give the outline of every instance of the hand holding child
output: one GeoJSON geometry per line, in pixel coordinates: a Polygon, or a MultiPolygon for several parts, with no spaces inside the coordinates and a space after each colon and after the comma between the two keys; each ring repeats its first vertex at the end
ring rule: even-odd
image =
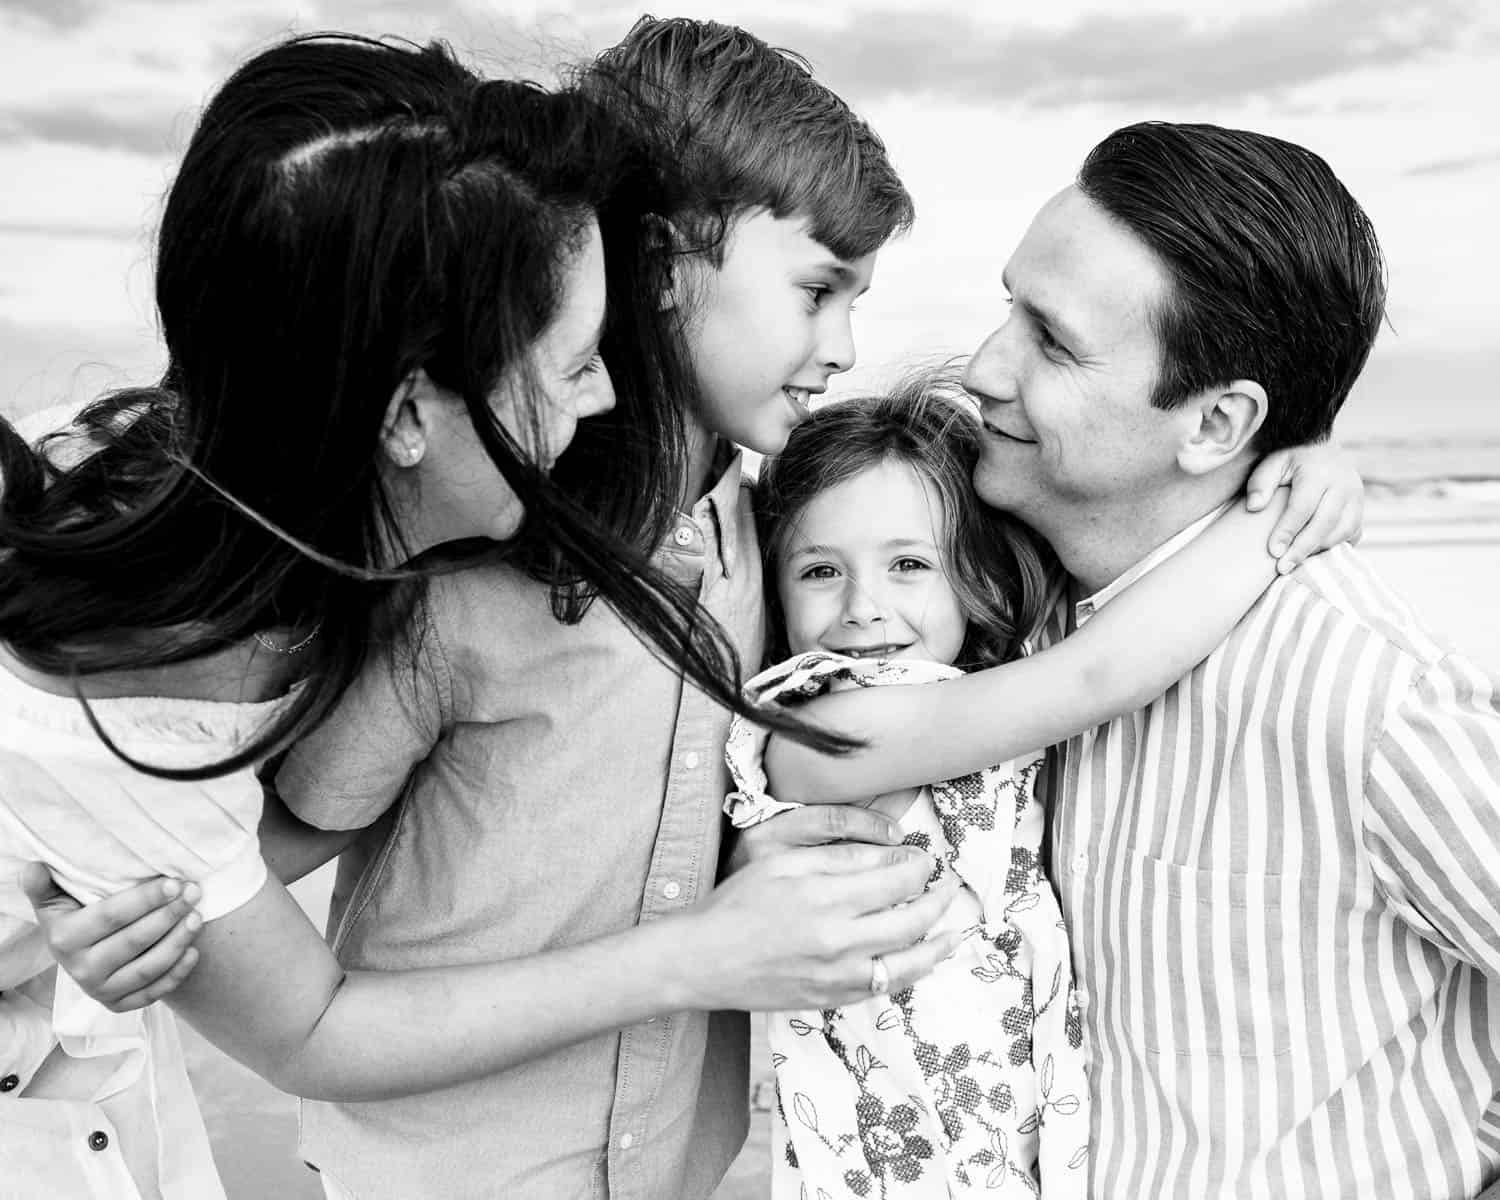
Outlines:
{"type": "Polygon", "coordinates": [[[43,863],[28,863],[19,880],[55,960],[88,996],[116,1013],[140,1009],[173,992],[193,969],[199,954],[192,944],[203,924],[193,906],[201,893],[197,884],[169,879],[152,879],[86,907],[58,887],[43,863]]]}

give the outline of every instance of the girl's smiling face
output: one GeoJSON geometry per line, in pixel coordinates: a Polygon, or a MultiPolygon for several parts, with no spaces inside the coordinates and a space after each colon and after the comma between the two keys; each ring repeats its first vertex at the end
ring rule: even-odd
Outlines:
{"type": "Polygon", "coordinates": [[[862,658],[908,658],[952,664],[961,652],[967,630],[967,617],[946,572],[940,549],[946,514],[936,490],[907,462],[891,457],[818,494],[793,521],[776,563],[776,583],[786,625],[788,645],[793,654],[818,649],[862,658]]]}

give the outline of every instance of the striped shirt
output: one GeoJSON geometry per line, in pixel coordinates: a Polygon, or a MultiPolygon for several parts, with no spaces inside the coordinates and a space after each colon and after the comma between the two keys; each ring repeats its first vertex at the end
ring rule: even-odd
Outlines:
{"type": "MultiPolygon", "coordinates": [[[[1091,1194],[1101,1197],[1473,1197],[1500,1175],[1500,690],[1495,679],[1437,644],[1354,550],[1340,546],[1276,581],[1214,654],[1151,705],[1080,735],[1055,752],[1051,858],[1083,996],[1093,1104],[1091,1194]]],[[[1211,517],[1189,528],[1072,612],[1074,626],[1195,537],[1211,517]]],[[[1067,606],[1055,613],[1045,642],[1063,634],[1067,606]]]]}

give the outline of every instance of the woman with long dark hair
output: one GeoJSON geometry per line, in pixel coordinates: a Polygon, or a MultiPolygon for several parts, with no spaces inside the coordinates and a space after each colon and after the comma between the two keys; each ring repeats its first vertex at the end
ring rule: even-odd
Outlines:
{"type": "MultiPolygon", "coordinates": [[[[0,1052],[0,1153],[7,1186],[26,1194],[207,1197],[219,1190],[169,1019],[155,1009],[115,1017],[54,974],[12,868],[37,859],[78,899],[91,902],[156,874],[197,881],[202,890],[198,966],[171,1002],[214,1042],[289,1092],[353,1100],[414,1093],[501,1070],[562,1045],[710,999],[727,1006],[772,1007],[840,997],[850,986],[807,978],[808,939],[767,937],[806,897],[773,869],[745,871],[694,909],[660,922],[490,965],[347,973],[262,860],[256,834],[262,794],[254,769],[320,723],[379,646],[418,652],[432,632],[425,600],[432,578],[495,560],[526,526],[527,563],[548,576],[556,613],[575,619],[596,597],[711,700],[740,712],[735,653],[717,625],[640,551],[665,531],[682,488],[678,390],[684,377],[654,316],[663,284],[649,231],[657,174],[595,101],[512,82],[482,82],[446,52],[324,35],[291,40],[256,56],[223,85],[199,121],[166,204],[157,254],[157,301],[170,364],[158,386],[108,395],[35,448],[0,421],[0,1026],[15,1032],[0,1052]],[[591,497],[608,528],[555,488],[546,475],[580,420],[614,405],[623,410],[615,473],[591,497]]],[[[935,916],[917,906],[852,945],[850,962],[911,943],[935,916]]]]}

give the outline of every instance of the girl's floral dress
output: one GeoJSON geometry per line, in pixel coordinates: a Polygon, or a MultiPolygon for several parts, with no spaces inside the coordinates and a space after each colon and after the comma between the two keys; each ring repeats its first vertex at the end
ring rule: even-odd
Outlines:
{"type": "MultiPolygon", "coordinates": [[[[777,1091],[772,1193],[775,1200],[816,1200],[851,1197],[909,1200],[959,1196],[1064,1198],[1084,1195],[1087,1174],[1088,1096],[1080,1017],[1071,982],[1069,948],[1057,900],[1039,865],[1045,818],[1034,791],[1042,754],[924,787],[900,823],[907,843],[927,847],[939,861],[928,887],[952,870],[966,884],[941,924],[969,929],[957,950],[926,977],[902,991],[831,1010],[769,1014],[768,1031],[777,1091]]],[[[856,660],[814,651],[762,672],[746,686],[754,700],[786,704],[847,687],[931,682],[960,674],[952,667],[922,662],[856,660]]],[[[770,798],[762,762],[767,737],[760,728],[736,718],[726,753],[737,788],[724,805],[735,826],[746,827],[794,806],[770,798]]]]}

